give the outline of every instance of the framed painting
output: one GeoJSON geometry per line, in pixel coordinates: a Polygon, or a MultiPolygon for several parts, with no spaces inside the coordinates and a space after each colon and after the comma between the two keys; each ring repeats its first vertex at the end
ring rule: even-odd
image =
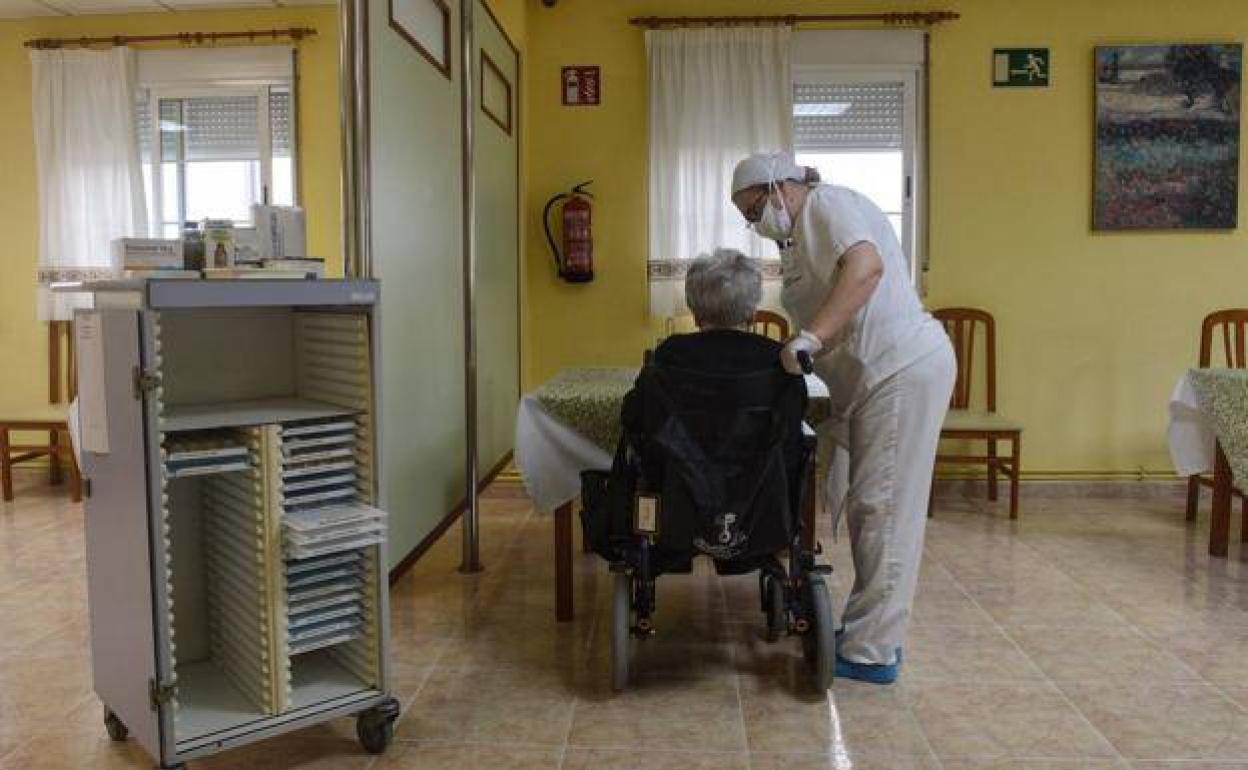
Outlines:
{"type": "Polygon", "coordinates": [[[1100,230],[1230,229],[1237,227],[1242,46],[1238,44],[1106,45],[1095,50],[1096,137],[1093,229],[1100,230]]]}

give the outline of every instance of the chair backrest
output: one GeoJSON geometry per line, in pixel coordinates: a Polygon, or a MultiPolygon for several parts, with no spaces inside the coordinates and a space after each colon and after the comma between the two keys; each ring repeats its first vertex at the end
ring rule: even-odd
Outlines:
{"type": "Polygon", "coordinates": [[[977,327],[982,326],[985,349],[986,388],[985,401],[988,412],[996,412],[995,323],[992,315],[984,310],[972,308],[956,307],[935,310],[932,314],[945,328],[952,342],[957,362],[957,373],[950,406],[955,409],[968,409],[971,403],[977,332],[977,327]]]}
{"type": "MultiPolygon", "coordinates": [[[[788,339],[790,332],[789,322],[784,316],[774,311],[766,310],[757,310],[750,326],[750,331],[782,342],[788,339]]],[[[685,314],[677,316],[669,316],[665,319],[664,330],[666,337],[675,334],[696,331],[697,327],[691,314],[685,314]]]]}
{"type": "Polygon", "coordinates": [[[76,397],[77,372],[72,321],[48,321],[49,404],[68,403],[76,397]]]}
{"type": "Polygon", "coordinates": [[[789,322],[783,315],[769,310],[757,310],[750,331],[783,342],[787,340],[790,334],[789,322]],[[771,333],[774,329],[775,334],[771,333]]]}
{"type": "Polygon", "coordinates": [[[1199,366],[1203,368],[1212,366],[1214,339],[1217,332],[1221,331],[1224,365],[1228,368],[1248,368],[1248,355],[1246,355],[1246,333],[1248,333],[1248,309],[1227,309],[1212,313],[1203,320],[1201,334],[1199,357],[1199,366]]]}

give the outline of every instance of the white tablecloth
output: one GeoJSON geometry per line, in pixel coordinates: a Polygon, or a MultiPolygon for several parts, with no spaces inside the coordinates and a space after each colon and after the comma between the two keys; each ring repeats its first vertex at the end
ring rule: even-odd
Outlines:
{"type": "Polygon", "coordinates": [[[1168,445],[1173,465],[1177,474],[1182,477],[1212,472],[1214,466],[1216,439],[1211,422],[1201,409],[1189,373],[1185,372],[1175,385],[1169,403],[1168,445]]]}
{"type": "MultiPolygon", "coordinates": [[[[514,460],[522,475],[527,491],[537,510],[547,511],[580,496],[580,473],[585,470],[609,470],[613,458],[610,454],[546,412],[532,393],[522,396],[517,415],[514,460]]],[[[812,398],[828,398],[827,385],[815,375],[806,376],[808,394],[812,398]]]]}

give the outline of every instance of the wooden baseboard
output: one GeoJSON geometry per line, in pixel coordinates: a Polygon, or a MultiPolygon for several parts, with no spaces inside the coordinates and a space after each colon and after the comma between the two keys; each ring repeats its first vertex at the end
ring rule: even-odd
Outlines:
{"type": "MultiPolygon", "coordinates": [[[[463,499],[434,527],[434,529],[400,560],[389,573],[389,584],[393,585],[416,564],[421,557],[434,545],[459,518],[467,508],[467,500],[463,499]]],[[[511,463],[512,453],[508,452],[478,483],[477,490],[480,495],[503,471],[511,463]]]]}

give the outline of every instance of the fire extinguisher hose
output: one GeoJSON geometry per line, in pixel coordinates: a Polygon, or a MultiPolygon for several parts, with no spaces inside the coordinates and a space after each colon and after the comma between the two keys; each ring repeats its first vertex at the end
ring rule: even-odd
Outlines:
{"type": "Polygon", "coordinates": [[[543,224],[546,238],[552,253],[559,277],[564,275],[564,270],[561,256],[551,230],[549,220],[549,214],[552,208],[562,200],[571,197],[569,193],[560,193],[551,198],[545,205],[543,212],[543,224]]]}

